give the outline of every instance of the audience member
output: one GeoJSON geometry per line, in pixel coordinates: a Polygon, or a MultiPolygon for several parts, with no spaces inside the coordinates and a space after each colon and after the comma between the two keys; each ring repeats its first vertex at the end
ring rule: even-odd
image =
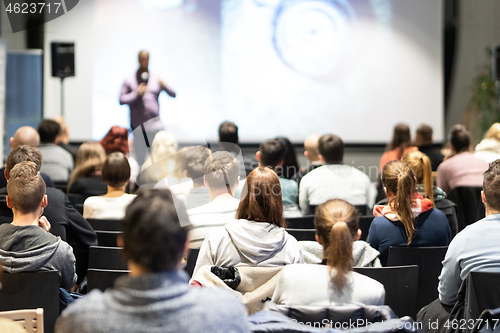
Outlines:
{"type": "Polygon", "coordinates": [[[174,205],[170,190],[143,190],[127,209],[123,225],[123,236],[120,240],[130,271],[129,275],[121,277],[115,281],[114,287],[103,292],[95,290],[82,299],[69,306],[59,318],[56,324],[56,333],[73,332],[89,333],[126,332],[249,332],[245,309],[236,297],[223,290],[208,288],[189,288],[187,275],[182,269],[181,260],[187,249],[187,228],[180,225],[181,215],[186,215],[185,208],[174,205]]]}
{"type": "Polygon", "coordinates": [[[57,140],[58,141],[57,145],[61,147],[67,151],[72,155],[74,163],[75,161],[76,163],[76,157],[78,150],[79,146],[77,145],[71,145],[69,142],[69,134],[68,127],[63,116],[58,116],[53,119],[53,120],[57,122],[60,126],[60,131],[58,135],[57,140]]]}
{"type": "Polygon", "coordinates": [[[324,165],[310,172],[303,177],[300,188],[299,201],[300,207],[303,214],[314,214],[314,207],[315,207],[331,199],[337,198],[346,200],[353,205],[366,205],[371,206],[370,198],[371,184],[369,177],[357,168],[343,164],[344,150],[344,145],[342,141],[338,136],[331,134],[326,134],[321,137],[318,145],[319,157],[324,165]]]}
{"type": "Polygon", "coordinates": [[[105,219],[123,219],[127,207],[135,197],[135,195],[125,193],[125,187],[130,178],[130,166],[127,158],[122,152],[115,152],[108,155],[102,166],[102,180],[107,186],[107,193],[103,196],[91,196],[84,201],[83,214],[84,218],[105,219]]]}
{"type": "MultiPolygon", "coordinates": [[[[44,214],[51,223],[51,227],[50,231],[53,235],[58,236],[64,241],[72,244],[76,258],[76,270],[78,277],[78,283],[81,283],[87,272],[88,262],[89,247],[97,245],[97,240],[96,233],[89,224],[73,206],[63,192],[55,188],[47,187],[46,192],[48,203],[44,210],[44,214]]],[[[5,176],[8,181],[10,170],[19,163],[26,161],[32,162],[36,164],[39,170],[42,164],[42,156],[36,147],[26,145],[15,148],[8,156],[6,165],[5,176]]],[[[0,223],[11,223],[13,218],[12,210],[6,206],[6,187],[0,190],[0,223]]]]}
{"type": "Polygon", "coordinates": [[[80,146],[77,156],[75,169],[71,178],[68,184],[68,193],[79,194],[86,197],[105,194],[107,190],[107,185],[102,181],[101,171],[106,155],[104,149],[99,142],[86,142],[80,146]]]}
{"type": "Polygon", "coordinates": [[[478,144],[475,148],[474,156],[478,158],[482,159],[489,163],[490,163],[500,158],[500,123],[494,123],[486,133],[483,140],[478,144]]]}
{"type": "Polygon", "coordinates": [[[236,212],[236,220],[229,223],[211,232],[205,239],[201,247],[193,274],[194,277],[197,271],[204,265],[212,265],[228,267],[241,265],[278,266],[294,263],[303,263],[303,259],[299,244],[295,238],[287,233],[284,228],[286,223],[283,214],[283,208],[280,182],[279,178],[273,170],[263,167],[258,167],[249,174],[242,194],[243,196],[236,212]]]}
{"type": "Polygon", "coordinates": [[[418,148],[418,150],[425,154],[430,159],[431,163],[432,171],[436,171],[438,166],[442,162],[444,157],[441,153],[440,148],[432,146],[433,138],[433,131],[431,127],[425,124],[421,124],[417,129],[415,143],[418,148]]]}
{"type": "MultiPolygon", "coordinates": [[[[18,147],[22,145],[27,145],[37,147],[39,143],[39,135],[37,131],[32,127],[28,126],[24,126],[17,129],[13,137],[11,137],[9,143],[11,151],[18,147]]],[[[0,169],[0,188],[3,188],[7,186],[7,181],[4,174],[5,172],[5,167],[0,169]]],[[[55,187],[52,181],[48,175],[42,172],[41,175],[44,180],[47,187],[55,187]]]]}
{"type": "Polygon", "coordinates": [[[147,184],[155,184],[164,179],[170,180],[170,174],[175,166],[175,159],[178,147],[178,143],[175,137],[172,133],[164,131],[159,131],[154,137],[150,155],[149,155],[144,163],[141,167],[140,180],[140,186],[143,186],[147,184]]]}
{"type": "Polygon", "coordinates": [[[69,290],[74,286],[77,277],[75,273],[75,259],[72,248],[59,237],[56,237],[48,232],[51,227],[49,222],[43,214],[44,209],[47,205],[47,197],[45,193],[46,186],[39,172],[38,166],[32,162],[20,162],[9,171],[9,181],[7,185],[8,194],[6,198],[7,206],[13,210],[13,222],[0,225],[0,260],[3,264],[6,271],[10,273],[43,270],[57,270],[60,278],[60,287],[69,290]]]}
{"type": "Polygon", "coordinates": [[[38,126],[38,131],[40,138],[40,142],[39,149],[43,157],[43,162],[41,171],[49,175],[52,180],[56,182],[66,182],[69,180],[74,167],[74,163],[72,155],[67,151],[65,149],[58,146],[59,141],[58,137],[61,129],[60,125],[56,121],[48,119],[43,119],[38,126]]]}
{"type": "Polygon", "coordinates": [[[395,126],[392,139],[387,147],[386,151],[382,156],[380,160],[379,167],[379,175],[382,171],[382,168],[389,162],[395,160],[400,160],[403,155],[407,152],[411,150],[417,150],[417,147],[411,145],[411,136],[409,127],[405,124],[399,124],[395,126]]]}
{"type": "Polygon", "coordinates": [[[236,156],[241,152],[243,160],[243,164],[240,167],[240,175],[243,176],[243,174],[246,176],[254,169],[258,166],[257,160],[252,156],[243,153],[239,147],[238,127],[232,122],[226,121],[220,124],[218,134],[219,132],[219,141],[222,149],[228,151],[232,153],[236,156]]]}
{"type": "Polygon", "coordinates": [[[418,315],[419,321],[423,322],[440,320],[439,328],[442,329],[453,307],[458,300],[457,296],[460,286],[470,272],[475,271],[500,272],[500,244],[497,239],[500,232],[500,161],[496,160],[490,164],[488,170],[484,173],[483,182],[482,201],[485,205],[486,217],[468,226],[456,235],[449,245],[443,264],[438,286],[439,298],[421,310],[418,315]]]}
{"type": "Polygon", "coordinates": [[[190,248],[199,248],[208,234],[216,228],[223,226],[235,219],[236,211],[239,204],[239,200],[233,197],[234,191],[239,182],[239,162],[231,153],[224,151],[220,151],[215,153],[206,160],[204,165],[205,171],[204,182],[208,189],[210,198],[210,203],[188,210],[192,228],[188,236],[190,248]]]}
{"type": "Polygon", "coordinates": [[[316,239],[324,247],[325,259],[322,265],[288,265],[282,271],[272,298],[275,303],[289,305],[306,305],[326,307],[348,305],[383,305],[385,298],[385,290],[382,284],[366,276],[353,271],[353,243],[360,238],[361,233],[357,225],[357,209],[345,201],[336,199],[327,202],[318,207],[315,218],[316,234],[316,239]],[[350,216],[350,219],[345,219],[345,216],[350,216]]]}
{"type": "Polygon", "coordinates": [[[304,155],[311,164],[305,167],[301,167],[295,175],[293,179],[298,183],[300,189],[300,182],[303,176],[304,176],[309,172],[323,165],[319,157],[318,143],[320,138],[320,136],[316,134],[311,134],[305,139],[304,144],[304,155]]]}
{"type": "Polygon", "coordinates": [[[436,180],[437,186],[441,188],[448,194],[456,187],[463,186],[467,186],[478,187],[482,186],[482,176],[484,171],[488,169],[488,163],[484,160],[475,157],[470,151],[470,142],[471,138],[470,134],[463,125],[455,125],[449,130],[448,139],[452,153],[452,156],[444,160],[438,167],[436,180]]]}
{"type": "Polygon", "coordinates": [[[295,149],[291,142],[287,138],[283,137],[277,137],[276,139],[285,145],[286,149],[283,158],[283,162],[276,170],[279,177],[290,179],[294,179],[296,174],[299,169],[295,149]]]}
{"type": "Polygon", "coordinates": [[[374,217],[369,230],[367,241],[371,246],[380,252],[380,259],[383,266],[387,264],[389,246],[444,246],[448,245],[452,237],[447,218],[441,211],[432,208],[432,201],[415,192],[416,180],[412,170],[404,161],[391,161],[385,165],[382,171],[382,181],[386,194],[389,199],[389,204],[385,206],[374,206],[374,217]]]}
{"type": "Polygon", "coordinates": [[[210,199],[208,187],[204,184],[205,162],[210,155],[210,150],[202,146],[197,146],[186,151],[186,176],[192,179],[193,187],[185,197],[187,208],[190,209],[209,203],[210,199]]]}
{"type": "Polygon", "coordinates": [[[188,146],[179,150],[172,159],[169,163],[169,169],[167,174],[167,178],[164,178],[157,183],[153,188],[162,189],[169,188],[173,194],[178,196],[180,198],[185,199],[189,192],[193,187],[193,182],[190,178],[186,177],[186,156],[187,152],[193,148],[193,146],[188,146]]]}

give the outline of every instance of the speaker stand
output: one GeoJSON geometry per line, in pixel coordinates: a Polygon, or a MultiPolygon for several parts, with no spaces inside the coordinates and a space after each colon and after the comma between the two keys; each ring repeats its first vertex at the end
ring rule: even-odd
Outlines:
{"type": "Polygon", "coordinates": [[[60,108],[61,114],[60,114],[63,118],[64,116],[64,88],[63,90],[64,84],[63,84],[65,77],[60,77],[60,83],[61,81],[60,90],[60,100],[61,106],[60,108]]]}

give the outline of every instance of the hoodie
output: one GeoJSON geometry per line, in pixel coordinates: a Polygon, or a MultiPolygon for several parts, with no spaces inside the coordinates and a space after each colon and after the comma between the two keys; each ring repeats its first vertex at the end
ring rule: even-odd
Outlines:
{"type": "MultiPolygon", "coordinates": [[[[360,240],[353,242],[353,267],[382,267],[379,259],[379,252],[371,247],[369,244],[364,241],[360,240]]],[[[304,262],[307,264],[318,264],[323,262],[323,249],[322,245],[317,242],[313,241],[300,241],[299,243],[304,256],[304,262]]]]}
{"type": "Polygon", "coordinates": [[[72,288],[76,282],[75,265],[75,258],[71,247],[59,237],[54,236],[40,227],[35,225],[23,226],[18,226],[10,224],[2,224],[0,227],[0,260],[3,264],[5,272],[13,273],[35,271],[57,270],[59,273],[60,287],[68,290],[72,288]]]}
{"type": "Polygon", "coordinates": [[[266,222],[255,222],[241,219],[230,222],[225,226],[217,229],[210,233],[202,244],[193,275],[194,276],[199,268],[205,265],[212,265],[228,267],[241,265],[254,266],[277,266],[295,263],[303,263],[303,256],[298,242],[294,237],[287,233],[285,229],[266,222]]]}
{"type": "Polygon", "coordinates": [[[478,158],[482,159],[490,163],[500,158],[500,141],[493,138],[488,138],[482,140],[475,148],[474,156],[478,158]]]}

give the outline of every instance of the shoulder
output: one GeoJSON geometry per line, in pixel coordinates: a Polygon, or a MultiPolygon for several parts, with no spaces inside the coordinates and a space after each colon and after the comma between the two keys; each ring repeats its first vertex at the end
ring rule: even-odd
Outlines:
{"type": "Polygon", "coordinates": [[[84,297],[86,298],[80,298],[66,308],[56,322],[56,331],[61,332],[72,332],[76,331],[87,332],[91,332],[95,329],[91,327],[101,321],[95,320],[100,317],[104,319],[107,310],[104,303],[104,294],[98,290],[93,290],[84,297]]]}

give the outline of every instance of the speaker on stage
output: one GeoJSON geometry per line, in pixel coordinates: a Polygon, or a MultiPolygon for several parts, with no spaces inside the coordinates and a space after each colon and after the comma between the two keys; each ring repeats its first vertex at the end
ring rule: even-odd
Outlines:
{"type": "Polygon", "coordinates": [[[74,43],[61,43],[55,42],[51,43],[52,69],[52,76],[55,77],[64,78],[72,76],[75,76],[75,47],[74,43]]]}
{"type": "Polygon", "coordinates": [[[498,45],[493,45],[492,52],[492,59],[493,67],[492,76],[494,81],[500,81],[500,44],[496,44],[498,45]]]}

